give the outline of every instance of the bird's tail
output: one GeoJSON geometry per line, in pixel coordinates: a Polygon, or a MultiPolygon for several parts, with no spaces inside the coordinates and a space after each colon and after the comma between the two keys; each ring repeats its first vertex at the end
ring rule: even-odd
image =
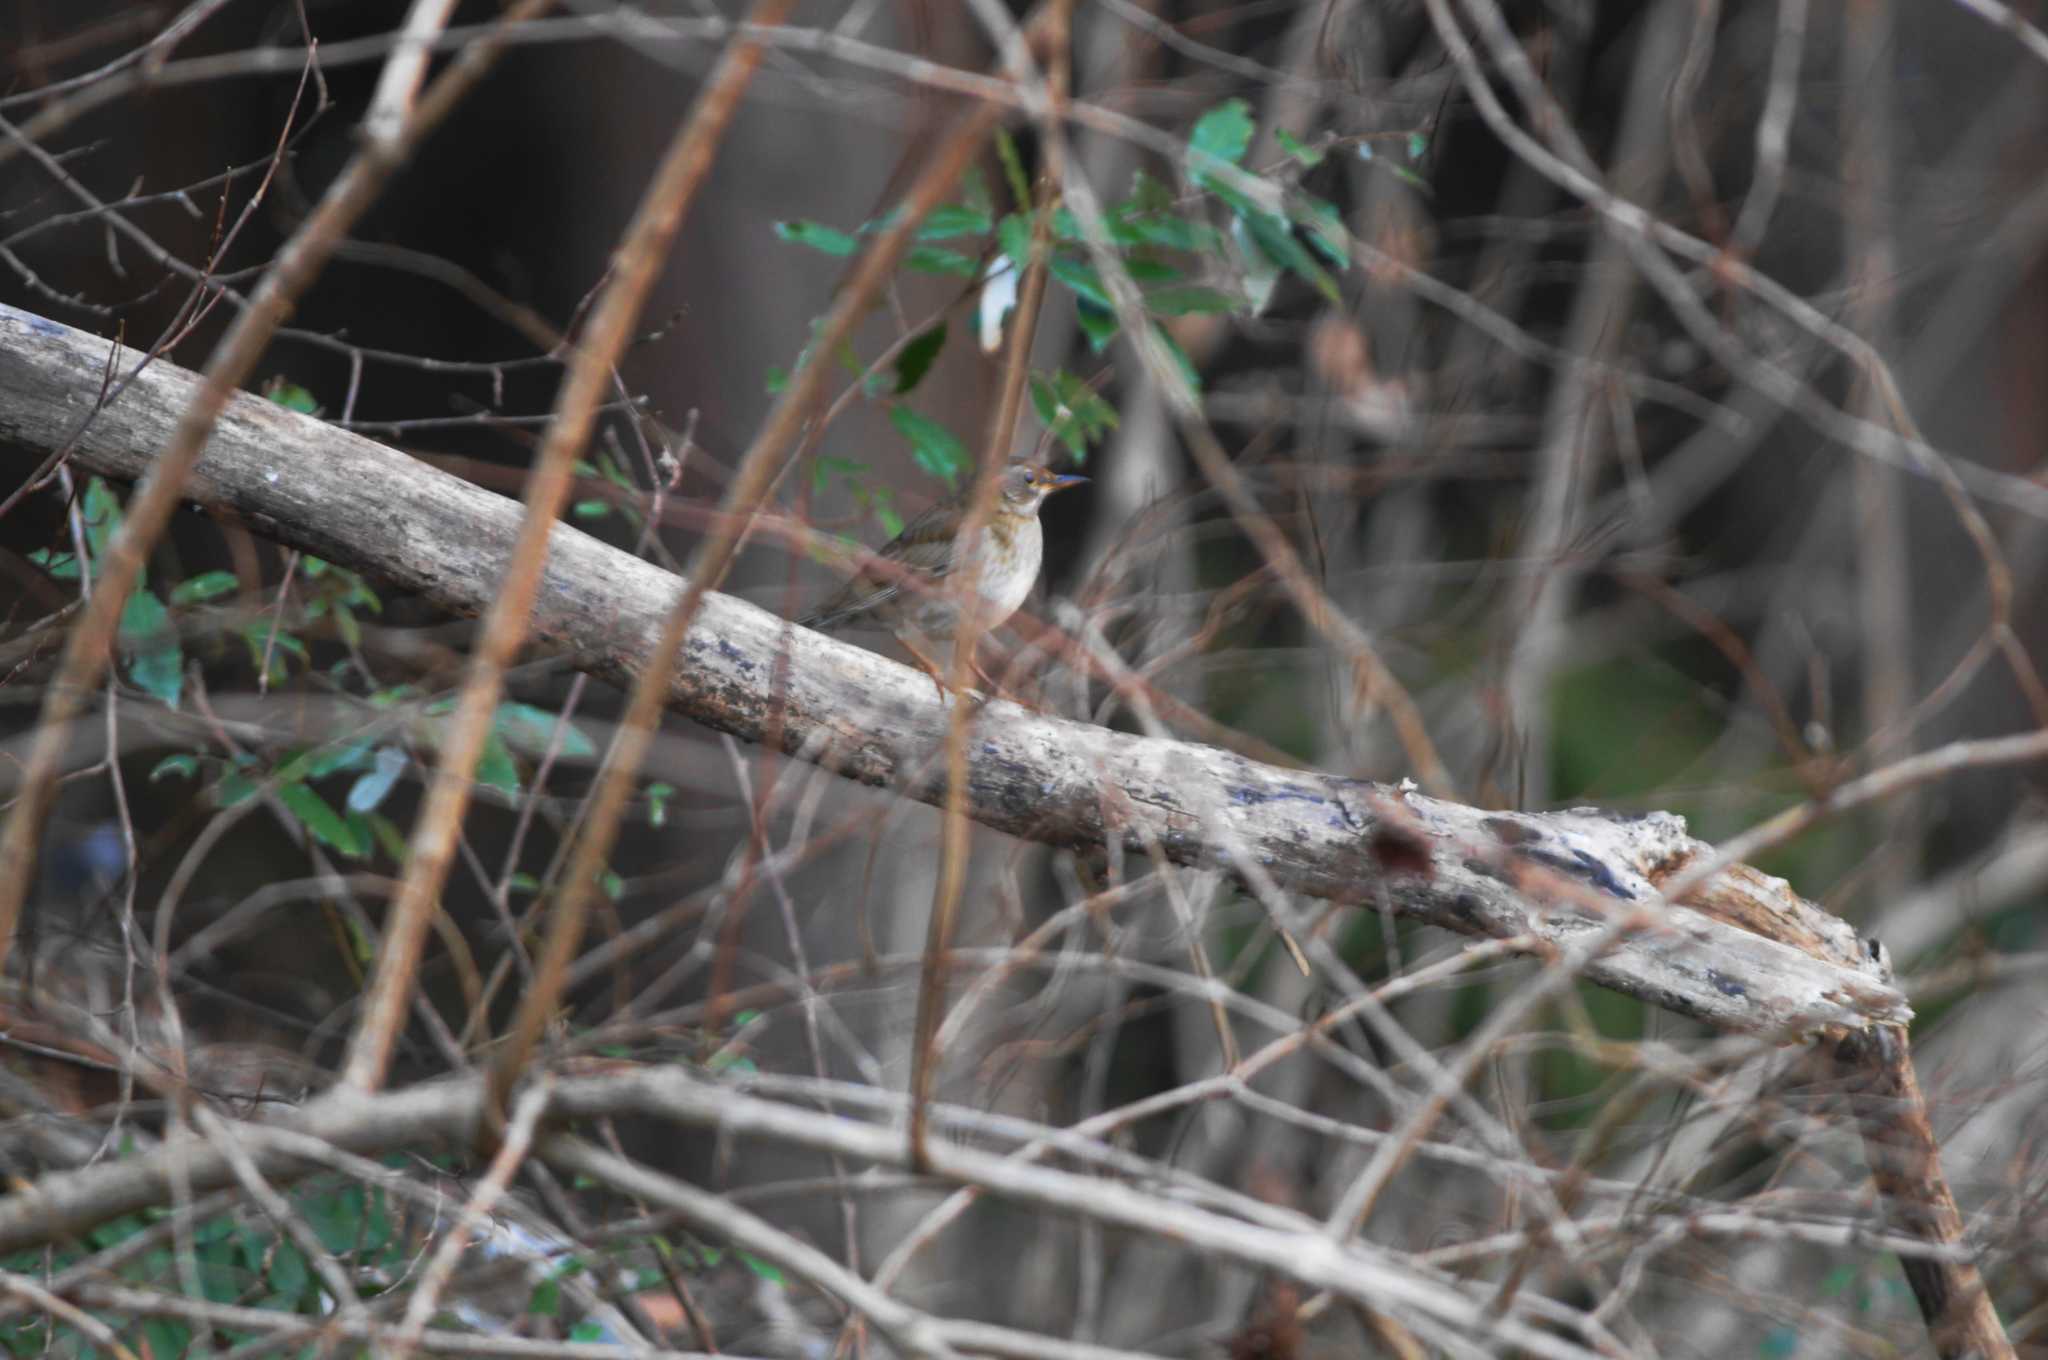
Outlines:
{"type": "Polygon", "coordinates": [[[849,607],[850,603],[846,591],[842,590],[812,609],[797,616],[794,621],[798,626],[819,631],[830,631],[845,621],[855,611],[849,607]]]}
{"type": "Polygon", "coordinates": [[[860,577],[855,577],[815,607],[798,617],[795,622],[801,626],[821,631],[831,631],[853,622],[874,618],[876,609],[897,596],[899,588],[893,585],[878,587],[860,577]]]}

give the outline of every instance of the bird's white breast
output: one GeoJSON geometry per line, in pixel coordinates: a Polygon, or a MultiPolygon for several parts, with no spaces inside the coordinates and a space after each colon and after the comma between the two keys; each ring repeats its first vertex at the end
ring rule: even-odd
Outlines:
{"type": "MultiPolygon", "coordinates": [[[[978,622],[983,630],[991,630],[1005,621],[1027,599],[1038,574],[1042,556],[1042,528],[1035,515],[1018,516],[1006,534],[991,527],[983,531],[982,564],[976,583],[977,592],[988,602],[978,622]]],[[[902,617],[926,637],[943,640],[953,638],[958,614],[946,591],[939,589],[899,603],[902,617]]]]}
{"type": "Polygon", "coordinates": [[[1012,530],[1006,552],[999,538],[990,544],[993,551],[984,566],[979,591],[993,606],[989,626],[1000,623],[1016,610],[1028,596],[1037,577],[1042,557],[1042,527],[1036,515],[1026,515],[1012,530]]]}

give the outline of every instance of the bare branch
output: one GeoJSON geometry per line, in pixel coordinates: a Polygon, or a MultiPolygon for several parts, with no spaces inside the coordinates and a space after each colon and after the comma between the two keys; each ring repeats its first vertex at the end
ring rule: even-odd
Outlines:
{"type": "MultiPolygon", "coordinates": [[[[1589,978],[1720,1028],[1795,1038],[1821,1029],[1903,1019],[1905,1003],[1845,924],[1796,897],[1782,881],[1743,871],[1687,887],[1690,904],[1659,908],[1665,881],[1712,855],[1670,814],[1494,813],[1358,781],[1259,765],[1217,749],[1120,734],[992,703],[979,717],[971,747],[968,814],[988,827],[1068,847],[1158,844],[1173,863],[1214,867],[1336,902],[1367,903],[1384,890],[1395,910],[1465,933],[1536,938],[1560,948],[1621,926],[1609,949],[1586,964],[1589,978]]],[[[370,442],[248,396],[233,398],[187,489],[197,502],[240,515],[293,546],[373,572],[459,612],[479,612],[493,599],[520,519],[515,506],[370,442]],[[369,484],[384,492],[372,505],[351,492],[369,484]]],[[[917,673],[865,651],[788,625],[745,603],[708,592],[666,691],[671,708],[750,741],[775,730],[782,750],[937,805],[947,712],[917,673]],[[786,646],[793,662],[786,695],[769,692],[775,653],[786,646]]],[[[678,591],[677,579],[565,527],[555,529],[531,632],[595,674],[622,684],[641,672],[678,591]]],[[[98,371],[99,342],[39,317],[0,310],[0,383],[15,394],[0,432],[33,453],[69,437],[63,414],[77,384],[98,371]]],[[[192,377],[158,363],[82,434],[72,457],[111,477],[138,477],[149,465],[154,432],[190,388],[192,377]]]]}

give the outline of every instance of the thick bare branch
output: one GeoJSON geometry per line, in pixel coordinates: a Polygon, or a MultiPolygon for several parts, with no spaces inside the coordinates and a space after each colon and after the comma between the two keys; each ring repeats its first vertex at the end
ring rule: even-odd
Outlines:
{"type": "MultiPolygon", "coordinates": [[[[1712,853],[1672,814],[1492,812],[1362,781],[1270,767],[1208,746],[1126,735],[994,702],[977,716],[970,745],[968,813],[987,827],[1080,851],[1112,841],[1302,894],[1348,903],[1387,902],[1395,911],[1471,935],[1529,937],[1560,953],[1610,930],[1612,943],[1584,966],[1588,978],[1721,1029],[1787,1038],[1908,1018],[1906,1002],[1847,925],[1801,899],[1783,883],[1737,865],[1688,895],[1686,906],[1664,906],[1660,885],[1712,853]]],[[[518,506],[375,443],[247,395],[231,399],[187,489],[198,504],[239,515],[278,540],[373,573],[458,612],[479,613],[491,600],[518,531],[518,506]]],[[[782,749],[854,779],[939,804],[947,712],[918,674],[872,653],[795,627],[738,599],[708,592],[667,693],[674,710],[749,741],[773,734],[782,749]],[[792,659],[785,694],[770,692],[777,649],[792,659]]],[[[564,526],[555,530],[531,633],[595,675],[626,684],[641,670],[682,586],[677,578],[564,526]]],[[[0,308],[0,436],[38,459],[62,444],[97,385],[107,342],[24,312],[0,308]]],[[[72,460],[116,479],[141,476],[198,379],[161,361],[145,372],[72,446],[72,460]]]]}

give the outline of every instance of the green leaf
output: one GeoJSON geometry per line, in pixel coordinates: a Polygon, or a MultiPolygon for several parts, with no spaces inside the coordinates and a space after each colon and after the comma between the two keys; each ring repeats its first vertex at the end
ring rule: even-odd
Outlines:
{"type": "Polygon", "coordinates": [[[995,135],[998,154],[1016,208],[1021,212],[1030,210],[1032,203],[1029,180],[1022,163],[1021,156],[1015,142],[1006,129],[999,128],[995,135]]]}
{"type": "Polygon", "coordinates": [[[620,900],[624,892],[624,880],[615,870],[607,869],[599,875],[599,886],[609,900],[615,903],[620,900]]]}
{"type": "Polygon", "coordinates": [[[1177,282],[1185,277],[1184,271],[1157,261],[1136,257],[1125,259],[1125,270],[1135,282],[1142,284],[1157,284],[1177,282]]]}
{"type": "Polygon", "coordinates": [[[302,783],[285,783],[276,790],[279,800],[314,839],[348,858],[362,858],[370,847],[359,839],[354,829],[313,789],[302,783]]]}
{"type": "Polygon", "coordinates": [[[137,589],[126,601],[118,627],[118,636],[123,642],[133,645],[158,640],[163,633],[170,631],[169,615],[162,601],[152,592],[137,589]]]}
{"type": "Polygon", "coordinates": [[[815,249],[830,256],[843,257],[852,255],[860,245],[856,237],[812,221],[798,219],[775,223],[773,228],[776,235],[785,241],[815,249]]]}
{"type": "Polygon", "coordinates": [[[177,709],[182,693],[182,650],[164,605],[152,592],[138,588],[125,603],[117,634],[133,648],[128,673],[135,684],[170,708],[177,709]]]}
{"type": "Polygon", "coordinates": [[[1185,381],[1190,392],[1199,395],[1202,389],[1199,373],[1187,353],[1166,329],[1155,324],[1153,328],[1154,333],[1168,351],[1185,381]]]}
{"type": "Polygon", "coordinates": [[[385,1192],[377,1188],[368,1188],[365,1194],[365,1212],[366,1226],[363,1238],[363,1250],[372,1252],[381,1251],[385,1253],[384,1259],[392,1262],[410,1258],[410,1242],[398,1239],[388,1210],[385,1192]]]}
{"type": "MultiPolygon", "coordinates": [[[[236,1235],[236,1222],[231,1219],[206,1219],[193,1232],[193,1246],[198,1247],[209,1247],[218,1241],[227,1241],[236,1235]]],[[[218,1251],[209,1255],[209,1259],[229,1267],[233,1263],[233,1251],[218,1251]]]]}
{"type": "Polygon", "coordinates": [[[1106,310],[1114,310],[1108,290],[1091,264],[1071,255],[1060,253],[1054,255],[1049,264],[1050,272],[1080,297],[1106,310]]]}
{"type": "Polygon", "coordinates": [[[769,366],[764,382],[764,390],[769,395],[779,395],[786,390],[789,380],[788,372],[777,366],[769,366]]]}
{"type": "Polygon", "coordinates": [[[1256,209],[1240,214],[1238,219],[1258,251],[1272,262],[1303,277],[1327,299],[1333,302],[1340,300],[1336,284],[1294,236],[1288,223],[1256,209]]]}
{"type": "Polygon", "coordinates": [[[891,423],[911,444],[914,459],[920,467],[954,486],[968,463],[967,451],[961,441],[941,424],[921,415],[902,404],[894,404],[890,412],[891,423]]]}
{"type": "Polygon", "coordinates": [[[87,1240],[94,1248],[103,1250],[114,1246],[146,1230],[150,1225],[134,1215],[123,1215],[89,1231],[86,1235],[87,1240]]]}
{"type": "Polygon", "coordinates": [[[1325,159],[1326,153],[1322,149],[1306,145],[1285,129],[1275,128],[1274,133],[1275,139],[1284,152],[1304,166],[1311,167],[1319,164],[1325,159]]]}
{"type": "MultiPolygon", "coordinates": [[[[351,609],[343,604],[338,603],[333,607],[332,616],[337,632],[346,646],[352,649],[359,649],[361,644],[361,628],[351,609]]],[[[346,657],[340,665],[349,664],[346,657]]]]}
{"type": "Polygon", "coordinates": [[[196,757],[188,754],[174,754],[159,761],[152,769],[148,777],[152,783],[173,775],[183,778],[191,778],[196,777],[199,767],[196,757]]]}
{"type": "Polygon", "coordinates": [[[1023,215],[1014,213],[1004,216],[997,226],[997,239],[1000,248],[1020,274],[1028,267],[1031,251],[1032,228],[1029,219],[1023,215]]]}
{"type": "Polygon", "coordinates": [[[884,532],[888,537],[893,538],[903,532],[904,523],[900,515],[894,508],[888,493],[884,489],[871,498],[871,506],[884,532]]]}
{"type": "Polygon", "coordinates": [[[970,166],[962,176],[961,187],[962,197],[966,207],[981,214],[985,218],[992,218],[994,209],[991,195],[985,178],[978,166],[970,166]]]}
{"type": "Polygon", "coordinates": [[[1220,244],[1221,236],[1206,222],[1179,216],[1177,198],[1164,184],[1141,171],[1134,176],[1131,194],[1109,212],[1113,236],[1122,244],[1151,246],[1178,251],[1201,253],[1213,252],[1220,244]]]}
{"type": "Polygon", "coordinates": [[[380,813],[372,812],[364,815],[363,820],[368,824],[377,844],[391,860],[400,865],[406,864],[408,847],[405,836],[389,818],[380,813]]]}
{"type": "Polygon", "coordinates": [[[1031,373],[1028,380],[1028,388],[1035,411],[1042,425],[1050,429],[1061,414],[1061,403],[1052,383],[1038,373],[1031,373]]]}
{"type": "Polygon", "coordinates": [[[925,376],[941,351],[947,337],[947,326],[942,320],[913,338],[900,351],[894,363],[896,377],[894,391],[897,396],[911,392],[925,376]]]}
{"type": "Polygon", "coordinates": [[[590,520],[601,519],[611,512],[612,506],[609,501],[602,499],[586,499],[575,502],[571,509],[572,517],[582,520],[590,520]]]}
{"type": "Polygon", "coordinates": [[[1427,149],[1427,138],[1420,132],[1412,132],[1408,137],[1406,148],[1409,159],[1418,160],[1423,157],[1427,149]]]}
{"type": "Polygon", "coordinates": [[[477,781],[487,787],[495,789],[509,797],[516,797],[520,790],[517,765],[503,737],[494,730],[486,739],[475,773],[477,781]]]}
{"type": "Polygon", "coordinates": [[[241,630],[252,666],[261,666],[267,651],[270,657],[269,678],[272,682],[282,681],[288,674],[283,659],[288,656],[295,656],[303,662],[309,659],[309,653],[303,642],[290,633],[278,631],[272,639],[272,623],[266,619],[248,623],[241,630]]]}
{"type": "Polygon", "coordinates": [[[285,408],[302,414],[313,415],[319,412],[319,404],[309,390],[280,376],[272,378],[262,389],[262,395],[271,402],[285,408]]]}
{"type": "Polygon", "coordinates": [[[264,1267],[272,1240],[253,1228],[245,1227],[235,1235],[242,1264],[252,1271],[260,1272],[264,1267]]]}
{"type": "Polygon", "coordinates": [[[272,778],[281,783],[304,783],[310,776],[319,752],[317,748],[312,750],[288,749],[271,771],[272,778]]]}
{"type": "Polygon", "coordinates": [[[288,1242],[278,1243],[277,1250],[270,1258],[269,1279],[272,1288],[289,1299],[298,1300],[305,1294],[312,1282],[307,1262],[297,1248],[288,1242]]]}
{"type": "Polygon", "coordinates": [[[52,553],[49,549],[39,548],[26,554],[30,561],[44,568],[53,579],[66,581],[78,579],[79,565],[74,555],[67,552],[52,553]]]}
{"type": "Polygon", "coordinates": [[[1210,253],[1221,247],[1221,238],[1218,232],[1208,224],[1168,215],[1129,218],[1125,224],[1128,233],[1144,244],[1162,248],[1192,253],[1210,253]]]}
{"type": "Polygon", "coordinates": [[[1332,203],[1305,195],[1305,201],[1295,208],[1296,218],[1306,233],[1310,242],[1333,265],[1340,269],[1349,268],[1350,262],[1348,235],[1340,212],[1332,203]]]}
{"type": "Polygon", "coordinates": [[[747,1268],[760,1278],[772,1284],[781,1285],[785,1284],[785,1278],[778,1267],[745,1251],[738,1251],[737,1255],[747,1268]]]}
{"type": "Polygon", "coordinates": [[[120,504],[108,484],[99,477],[95,476],[88,479],[81,512],[85,526],[88,551],[95,560],[103,558],[107,546],[120,527],[122,515],[120,504]]]}
{"type": "Polygon", "coordinates": [[[508,885],[511,890],[531,894],[540,891],[541,884],[537,877],[529,873],[522,871],[514,873],[508,881],[508,885]]]}
{"type": "Polygon", "coordinates": [[[1077,320],[1094,353],[1102,352],[1119,331],[1119,325],[1113,311],[1092,302],[1084,296],[1076,296],[1076,308],[1077,320]]]}
{"type": "Polygon", "coordinates": [[[230,571],[210,571],[191,578],[173,587],[170,593],[170,603],[175,606],[194,603],[216,598],[237,589],[239,585],[238,578],[230,571]]]}
{"type": "Polygon", "coordinates": [[[560,1285],[558,1280],[551,1277],[544,1279],[532,1289],[526,1311],[533,1316],[556,1318],[560,1312],[560,1285]]]}
{"type": "Polygon", "coordinates": [[[1141,169],[1134,173],[1131,191],[1126,200],[1114,210],[1119,215],[1158,214],[1171,212],[1176,202],[1173,191],[1162,182],[1141,169]]]}
{"type": "Polygon", "coordinates": [[[254,796],[259,786],[250,776],[238,771],[231,771],[223,776],[214,786],[211,792],[213,802],[222,809],[234,807],[254,796]]]}
{"type": "Polygon", "coordinates": [[[197,1254],[198,1271],[202,1294],[211,1302],[230,1303],[237,1301],[250,1278],[248,1272],[238,1264],[234,1243],[224,1240],[204,1246],[197,1254]]]}
{"type": "MultiPolygon", "coordinates": [[[[1390,159],[1376,158],[1371,142],[1361,142],[1356,150],[1359,158],[1385,170],[1417,190],[1426,197],[1434,197],[1434,188],[1429,182],[1413,170],[1390,159]]],[[[1409,138],[1408,147],[1411,156],[1418,159],[1427,145],[1418,133],[1409,138]]]]}
{"type": "Polygon", "coordinates": [[[613,453],[608,450],[601,455],[600,472],[602,478],[630,494],[637,494],[637,487],[624,467],[613,453]]]}
{"type": "Polygon", "coordinates": [[[186,1324],[165,1318],[152,1317],[143,1319],[140,1324],[140,1332],[149,1354],[158,1357],[183,1357],[191,1345],[192,1335],[186,1324]]]}
{"type": "Polygon", "coordinates": [[[648,803],[648,822],[651,827],[659,828],[666,824],[668,802],[675,792],[674,785],[658,781],[647,785],[646,792],[648,803]]]}
{"type": "MultiPolygon", "coordinates": [[[[558,715],[545,709],[523,703],[508,701],[499,704],[493,718],[493,728],[513,749],[537,758],[544,755],[554,736],[558,715]]],[[[562,735],[561,754],[580,759],[595,757],[597,748],[590,738],[570,722],[562,735]]]]}
{"type": "Polygon", "coordinates": [[[569,1332],[569,1339],[573,1342],[582,1342],[586,1343],[601,1342],[608,1340],[606,1328],[600,1322],[586,1321],[573,1325],[569,1332]]]}
{"type": "Polygon", "coordinates": [[[1246,301],[1243,297],[1202,285],[1182,285],[1157,290],[1144,296],[1148,310],[1157,315],[1174,316],[1203,313],[1228,314],[1246,310],[1246,301]]]}
{"type": "Polygon", "coordinates": [[[1063,370],[1056,370],[1050,377],[1030,374],[1030,392],[1035,410],[1042,425],[1064,444],[1072,458],[1078,463],[1084,460],[1089,446],[1117,427],[1118,419],[1115,409],[1081,379],[1063,370]]]}
{"type": "Polygon", "coordinates": [[[1233,98],[1206,112],[1197,122],[1189,140],[1191,167],[1199,173],[1203,169],[1204,157],[1212,157],[1232,165],[1239,164],[1249,147],[1254,131],[1249,104],[1241,98],[1233,98]]]}
{"type": "Polygon", "coordinates": [[[858,461],[832,455],[821,454],[814,458],[812,477],[812,491],[814,495],[821,494],[827,488],[831,476],[836,474],[850,482],[868,470],[867,465],[858,461]]]}
{"type": "Polygon", "coordinates": [[[372,744],[366,737],[352,740],[330,743],[309,753],[303,763],[302,772],[298,777],[306,779],[318,779],[340,771],[365,769],[370,765],[372,744]]]}
{"type": "Polygon", "coordinates": [[[362,1187],[352,1185],[334,1193],[310,1196],[300,1201],[297,1206],[321,1243],[331,1253],[342,1256],[351,1253],[357,1248],[358,1227],[360,1223],[362,1187]]]}
{"type": "Polygon", "coordinates": [[[371,850],[381,844],[377,829],[367,814],[344,806],[342,814],[354,841],[364,847],[364,857],[368,856],[371,850]]]}
{"type": "Polygon", "coordinates": [[[992,228],[992,218],[987,204],[978,207],[954,204],[937,207],[926,219],[915,234],[918,241],[942,240],[971,235],[986,235],[992,228]]]}
{"type": "Polygon", "coordinates": [[[949,275],[967,278],[973,278],[980,267],[975,259],[957,251],[937,246],[915,246],[905,254],[902,267],[915,272],[949,275]]]}

